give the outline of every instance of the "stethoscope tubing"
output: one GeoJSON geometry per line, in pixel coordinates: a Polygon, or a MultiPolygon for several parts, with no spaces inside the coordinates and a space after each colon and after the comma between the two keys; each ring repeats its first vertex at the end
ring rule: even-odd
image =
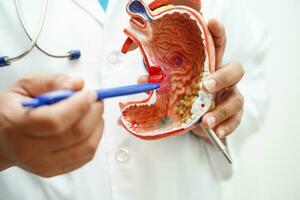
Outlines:
{"type": "MultiPolygon", "coordinates": [[[[19,0],[15,0],[16,4],[17,11],[19,19],[23,28],[23,29],[30,40],[33,41],[34,39],[31,34],[30,35],[29,29],[25,20],[23,16],[22,10],[20,8],[19,0]]],[[[56,55],[45,50],[41,47],[39,45],[37,41],[35,45],[42,53],[50,57],[57,58],[68,58],[69,56],[69,54],[60,55],[56,55]]],[[[47,8],[43,14],[44,14],[46,19],[47,13],[47,8]]],[[[47,5],[46,6],[48,7],[48,0],[44,0],[44,1],[47,5]]]]}
{"type": "Polygon", "coordinates": [[[48,9],[48,0],[43,0],[42,10],[40,18],[40,21],[36,32],[37,32],[35,36],[32,36],[23,15],[19,0],[14,0],[15,7],[17,12],[20,23],[24,30],[28,38],[30,39],[31,43],[29,47],[17,56],[11,57],[6,56],[0,57],[0,67],[3,67],[11,65],[12,63],[21,59],[28,55],[33,49],[35,47],[37,47],[41,52],[50,57],[55,58],[67,58],[70,60],[76,60],[80,58],[82,53],[78,50],[72,50],[67,53],[68,54],[61,55],[57,55],[50,53],[38,45],[38,39],[39,39],[45,24],[45,21],[48,9]]]}
{"type": "MultiPolygon", "coordinates": [[[[44,0],[43,3],[43,7],[42,9],[40,21],[38,26],[37,33],[34,39],[31,38],[31,43],[29,47],[24,51],[20,54],[18,55],[7,59],[7,63],[11,64],[13,62],[17,61],[21,59],[30,53],[34,47],[35,47],[40,36],[45,23],[45,21],[47,10],[48,0],[44,0]]],[[[19,1],[20,0],[14,0],[15,5],[18,15],[18,17],[23,27],[25,27],[24,24],[24,19],[20,8],[19,1]]],[[[27,31],[26,32],[27,34],[27,31]]]]}

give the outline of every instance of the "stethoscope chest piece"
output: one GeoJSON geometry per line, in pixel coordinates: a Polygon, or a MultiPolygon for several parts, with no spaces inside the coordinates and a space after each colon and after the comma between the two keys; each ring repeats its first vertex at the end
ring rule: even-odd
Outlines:
{"type": "Polygon", "coordinates": [[[0,67],[5,67],[10,65],[10,62],[8,60],[10,59],[6,56],[2,56],[4,57],[0,57],[0,67]]]}
{"type": "Polygon", "coordinates": [[[69,56],[68,55],[69,60],[78,60],[81,56],[81,52],[78,50],[73,50],[68,52],[69,56]]]}

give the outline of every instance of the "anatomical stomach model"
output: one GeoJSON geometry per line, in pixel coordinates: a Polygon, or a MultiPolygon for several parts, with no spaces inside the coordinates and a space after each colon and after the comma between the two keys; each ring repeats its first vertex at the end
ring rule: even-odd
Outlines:
{"type": "Polygon", "coordinates": [[[122,114],[119,123],[131,133],[143,139],[157,139],[172,135],[185,133],[196,127],[204,114],[210,109],[213,95],[203,90],[201,86],[203,81],[215,68],[215,55],[213,42],[211,36],[202,16],[194,9],[184,6],[168,6],[155,10],[150,9],[142,0],[130,0],[127,6],[127,11],[131,18],[129,27],[124,30],[128,37],[121,52],[125,53],[138,47],[143,56],[145,65],[149,74],[149,83],[160,83],[160,88],[154,92],[150,92],[145,100],[125,103],[120,103],[122,114]]]}

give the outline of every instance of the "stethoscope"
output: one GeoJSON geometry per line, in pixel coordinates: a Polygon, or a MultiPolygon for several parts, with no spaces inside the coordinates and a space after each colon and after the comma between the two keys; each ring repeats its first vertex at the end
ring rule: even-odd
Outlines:
{"type": "Polygon", "coordinates": [[[63,55],[58,55],[51,53],[39,46],[38,41],[39,38],[43,29],[48,8],[48,0],[44,0],[43,2],[41,16],[37,30],[37,34],[33,37],[29,30],[29,29],[24,19],[22,11],[20,5],[19,0],[14,0],[15,5],[19,20],[28,38],[30,39],[31,43],[29,47],[21,53],[20,54],[13,57],[4,56],[0,57],[0,67],[5,67],[10,65],[14,62],[20,60],[25,57],[36,47],[43,53],[48,56],[54,58],[66,58],[70,60],[76,60],[80,58],[82,53],[78,50],[72,50],[63,55]]]}

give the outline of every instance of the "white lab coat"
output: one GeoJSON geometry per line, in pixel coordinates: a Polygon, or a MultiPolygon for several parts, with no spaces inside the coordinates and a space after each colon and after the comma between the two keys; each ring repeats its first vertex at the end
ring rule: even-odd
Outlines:
{"type": "MultiPolygon", "coordinates": [[[[178,200],[220,200],[219,180],[229,178],[232,172],[232,167],[227,164],[222,156],[210,145],[191,133],[155,141],[143,141],[129,134],[116,124],[120,113],[117,102],[132,98],[131,96],[120,99],[105,100],[105,129],[103,138],[93,161],[80,169],[64,175],[52,178],[43,178],[33,175],[15,167],[0,173],[0,200],[101,200],[163,200],[167,199],[178,200]]],[[[84,79],[88,89],[118,86],[135,83],[138,76],[145,73],[141,57],[138,50],[127,55],[121,55],[120,49],[126,37],[122,31],[128,23],[128,17],[125,11],[126,0],[110,0],[107,13],[102,12],[97,0],[76,0],[78,6],[70,0],[50,0],[46,23],[39,42],[41,46],[52,52],[63,53],[73,49],[81,49],[82,57],[79,61],[71,62],[67,60],[49,58],[35,50],[26,58],[5,69],[0,69],[0,91],[4,90],[18,79],[29,73],[65,73],[73,77],[80,77],[84,79]]],[[[229,141],[229,147],[235,147],[236,141],[240,144],[240,139],[257,129],[262,120],[266,99],[263,93],[263,82],[262,69],[259,60],[264,51],[265,32],[261,25],[246,12],[237,0],[203,0],[203,11],[206,18],[217,17],[225,24],[228,35],[228,48],[225,58],[225,62],[232,60],[238,61],[244,64],[247,74],[240,87],[246,99],[244,119],[241,127],[229,141]]],[[[0,55],[14,55],[26,47],[29,42],[17,19],[17,15],[12,1],[2,0],[0,4],[0,55]]],[[[41,5],[41,1],[23,0],[21,4],[28,24],[34,33],[38,23],[41,5]]]]}

